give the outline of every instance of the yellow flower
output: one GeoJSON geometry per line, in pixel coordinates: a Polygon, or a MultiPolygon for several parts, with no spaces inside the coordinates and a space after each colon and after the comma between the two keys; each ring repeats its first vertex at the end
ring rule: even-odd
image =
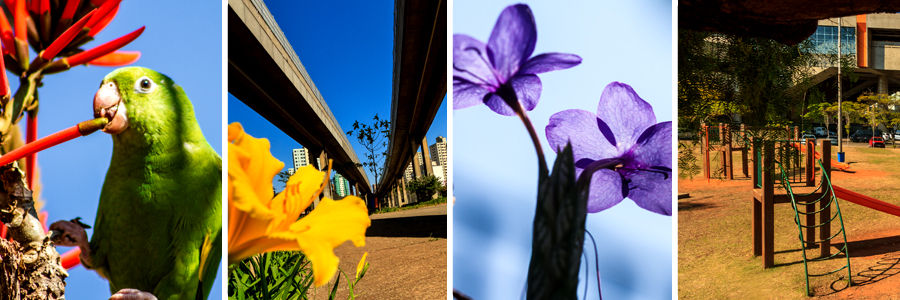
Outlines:
{"type": "Polygon", "coordinates": [[[257,139],[245,133],[239,123],[231,123],[228,128],[229,151],[228,186],[229,216],[228,227],[229,233],[228,256],[230,265],[254,255],[274,251],[301,251],[312,261],[315,286],[324,285],[336,272],[339,261],[332,250],[348,239],[358,247],[365,245],[365,230],[371,224],[364,201],[356,196],[348,196],[338,202],[324,197],[312,212],[298,221],[299,216],[320,194],[325,187],[330,170],[326,173],[309,166],[298,169],[290,178],[284,191],[273,198],[272,180],[285,165],[271,155],[269,141],[263,138],[257,139]]]}
{"type": "Polygon", "coordinates": [[[365,260],[367,256],[368,252],[364,252],[364,254],[361,259],[357,266],[356,279],[359,280],[360,276],[360,274],[362,271],[365,265],[367,265],[366,261],[365,260]]]}

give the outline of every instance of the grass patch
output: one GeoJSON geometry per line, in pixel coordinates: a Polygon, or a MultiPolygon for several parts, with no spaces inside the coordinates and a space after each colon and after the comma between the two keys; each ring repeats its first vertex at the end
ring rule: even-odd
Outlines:
{"type": "Polygon", "coordinates": [[[419,202],[415,204],[398,207],[379,208],[372,214],[378,214],[383,213],[400,211],[419,208],[424,207],[437,205],[447,203],[447,197],[440,197],[438,198],[423,202],[419,202]]]}

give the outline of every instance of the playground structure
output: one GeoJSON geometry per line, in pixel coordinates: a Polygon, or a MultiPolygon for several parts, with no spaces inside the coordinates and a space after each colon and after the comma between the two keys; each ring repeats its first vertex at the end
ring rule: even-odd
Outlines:
{"type": "Polygon", "coordinates": [[[748,153],[746,129],[745,125],[741,124],[738,133],[739,138],[735,142],[733,138],[734,136],[731,125],[720,123],[716,126],[709,126],[704,123],[700,125],[702,129],[701,138],[701,152],[703,156],[702,170],[705,179],[709,180],[711,177],[711,167],[710,154],[712,150],[721,153],[721,168],[724,169],[725,176],[729,181],[734,179],[733,157],[732,153],[739,150],[742,154],[742,170],[745,177],[749,177],[748,170],[748,153]],[[717,132],[718,141],[713,141],[714,145],[710,145],[711,130],[717,132]]]}
{"type": "MultiPolygon", "coordinates": [[[[748,132],[752,128],[741,123],[738,130],[734,130],[732,125],[721,123],[715,126],[706,125],[704,122],[701,126],[701,152],[703,156],[702,162],[704,178],[708,180],[712,178],[712,167],[710,153],[717,152],[721,154],[720,167],[724,174],[725,179],[734,180],[734,175],[733,152],[741,152],[742,173],[746,177],[750,177],[748,165],[749,156],[747,155],[750,150],[748,132]]],[[[787,139],[799,140],[800,132],[798,126],[785,126],[784,128],[787,139]]],[[[754,128],[752,129],[773,130],[780,131],[782,128],[754,128]]]]}
{"type": "Polygon", "coordinates": [[[847,240],[838,198],[896,216],[900,216],[900,206],[881,201],[834,185],[831,181],[832,164],[840,164],[839,169],[846,169],[848,165],[835,162],[831,158],[831,143],[827,140],[822,141],[821,153],[815,152],[815,145],[812,139],[804,141],[794,140],[766,141],[756,140],[751,148],[753,157],[752,178],[753,187],[752,230],[753,254],[762,257],[763,268],[774,267],[774,203],[791,203],[795,213],[795,222],[798,227],[807,285],[807,294],[810,294],[809,277],[830,275],[847,268],[847,278],[848,286],[852,283],[847,240]],[[843,254],[847,265],[832,271],[820,274],[809,274],[809,262],[829,260],[843,254]],[[835,254],[831,253],[831,240],[843,237],[843,245],[835,254]],[[793,192],[796,184],[817,188],[812,192],[803,194],[793,192]],[[805,250],[815,248],[819,246],[819,257],[810,259],[805,250]],[[778,182],[784,186],[786,194],[775,194],[775,186],[778,182]],[[816,186],[816,166],[818,166],[820,181],[816,186]],[[837,232],[832,234],[832,225],[839,225],[837,232]],[[819,240],[815,239],[817,227],[819,231],[819,240]],[[776,176],[775,171],[781,172],[776,176]]]}
{"type": "MultiPolygon", "coordinates": [[[[847,269],[847,279],[849,285],[851,274],[847,244],[842,215],[830,181],[831,169],[831,159],[816,160],[814,139],[807,139],[802,156],[800,151],[788,151],[786,155],[779,155],[778,170],[775,166],[775,147],[781,152],[787,150],[800,149],[800,141],[795,140],[759,142],[754,143],[753,183],[752,234],[754,256],[762,256],[763,269],[774,267],[774,203],[791,203],[795,213],[795,222],[800,232],[799,236],[803,257],[808,296],[810,292],[809,277],[829,275],[847,269]],[[833,271],[820,274],[809,274],[808,262],[829,260],[843,253],[847,264],[833,271]],[[815,165],[819,166],[821,182],[813,192],[802,194],[794,193],[793,185],[798,183],[810,187],[815,186],[815,165]],[[837,253],[831,254],[831,240],[840,236],[845,240],[842,247],[837,253]],[[797,166],[800,160],[804,161],[802,170],[805,176],[796,176],[799,170],[789,172],[784,166],[797,166]],[[808,259],[805,250],[819,246],[819,258],[808,259]],[[787,194],[775,194],[775,181],[779,181],[785,188],[787,194]],[[841,228],[833,236],[831,232],[833,221],[841,228]],[[774,172],[780,170],[780,180],[776,180],[774,172]],[[815,239],[817,227],[819,231],[819,240],[815,239]],[[832,204],[836,209],[832,214],[832,204]]],[[[831,157],[830,141],[824,140],[822,144],[822,157],[831,157]]]]}
{"type": "MultiPolygon", "coordinates": [[[[712,168],[711,153],[719,153],[721,157],[720,162],[720,169],[724,174],[724,179],[734,180],[734,173],[733,152],[741,152],[741,156],[742,172],[745,177],[750,177],[748,165],[749,156],[747,155],[750,147],[749,144],[748,132],[752,128],[741,123],[738,130],[734,130],[732,125],[721,123],[715,126],[706,125],[704,122],[701,126],[701,147],[703,172],[704,178],[708,180],[712,178],[712,168]]],[[[789,145],[799,149],[802,152],[806,153],[804,143],[800,142],[800,131],[798,126],[785,126],[784,128],[787,139],[796,140],[789,145]]],[[[847,171],[849,168],[849,164],[830,159],[832,167],[842,171],[847,171]]],[[[815,158],[821,159],[820,153],[814,152],[815,158]]],[[[799,167],[800,161],[795,161],[794,167],[799,167]]],[[[778,154],[784,154],[783,151],[778,154]]]]}

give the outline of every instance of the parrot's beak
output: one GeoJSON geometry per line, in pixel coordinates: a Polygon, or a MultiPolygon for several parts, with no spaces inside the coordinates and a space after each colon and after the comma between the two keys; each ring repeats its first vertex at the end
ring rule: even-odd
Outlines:
{"type": "Polygon", "coordinates": [[[111,81],[102,85],[95,95],[93,102],[94,116],[96,118],[105,117],[110,121],[102,130],[107,133],[112,134],[118,134],[128,128],[128,121],[126,112],[126,108],[120,96],[115,82],[111,81]]]}

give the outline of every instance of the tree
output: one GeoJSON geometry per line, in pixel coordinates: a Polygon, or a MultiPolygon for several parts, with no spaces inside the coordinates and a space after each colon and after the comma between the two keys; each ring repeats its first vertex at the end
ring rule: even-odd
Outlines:
{"type": "Polygon", "coordinates": [[[430,175],[426,175],[421,178],[410,181],[408,188],[411,191],[415,194],[419,202],[430,200],[432,195],[433,195],[441,190],[443,186],[440,181],[436,176],[430,175]]]}
{"type": "Polygon", "coordinates": [[[284,184],[283,189],[285,188],[288,181],[289,181],[290,175],[288,171],[287,170],[283,170],[277,174],[278,178],[277,182],[278,181],[284,184]]]}
{"type": "Polygon", "coordinates": [[[371,126],[365,124],[361,124],[358,120],[354,122],[352,130],[345,132],[349,136],[355,136],[360,144],[366,149],[365,156],[365,161],[360,165],[367,168],[373,175],[376,185],[380,176],[383,175],[386,164],[389,160],[389,156],[387,152],[387,146],[390,139],[390,121],[381,119],[376,114],[373,119],[374,120],[371,126]]]}

